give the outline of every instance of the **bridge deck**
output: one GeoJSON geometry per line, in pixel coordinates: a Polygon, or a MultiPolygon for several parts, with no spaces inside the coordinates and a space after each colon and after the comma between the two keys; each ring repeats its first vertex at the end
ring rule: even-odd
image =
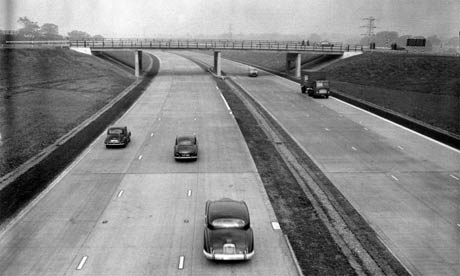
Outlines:
{"type": "Polygon", "coordinates": [[[194,49],[205,50],[214,50],[218,51],[225,50],[244,50],[267,51],[294,52],[303,52],[322,53],[342,55],[344,52],[353,51],[362,51],[362,45],[351,46],[340,43],[320,44],[317,43],[311,44],[299,41],[278,41],[256,40],[185,40],[177,39],[173,40],[157,39],[148,40],[144,39],[106,39],[104,40],[78,40],[56,41],[8,41],[6,45],[14,47],[31,47],[62,46],[90,48],[95,50],[114,49],[153,49],[190,50],[194,49]]]}

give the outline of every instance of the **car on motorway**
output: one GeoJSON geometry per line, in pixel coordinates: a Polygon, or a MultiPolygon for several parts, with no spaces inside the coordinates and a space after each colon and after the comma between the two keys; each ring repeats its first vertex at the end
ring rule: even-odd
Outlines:
{"type": "Polygon", "coordinates": [[[256,68],[250,67],[248,69],[248,76],[251,77],[257,77],[258,75],[258,70],[256,68]]]}
{"type": "Polygon", "coordinates": [[[203,252],[206,258],[210,260],[248,260],[252,258],[254,254],[254,242],[253,231],[250,225],[250,220],[248,208],[244,201],[238,201],[227,198],[223,198],[218,200],[206,202],[205,211],[204,248],[203,246],[203,252]]]}
{"type": "Polygon", "coordinates": [[[105,144],[107,148],[112,147],[117,147],[119,146],[126,147],[129,142],[130,142],[131,138],[131,133],[126,126],[121,126],[123,127],[112,127],[108,128],[107,133],[106,139],[105,140],[105,144]]]}
{"type": "Polygon", "coordinates": [[[183,135],[179,136],[176,136],[174,148],[174,157],[176,160],[183,159],[189,159],[196,160],[198,157],[198,146],[197,137],[194,135],[183,135]]]}

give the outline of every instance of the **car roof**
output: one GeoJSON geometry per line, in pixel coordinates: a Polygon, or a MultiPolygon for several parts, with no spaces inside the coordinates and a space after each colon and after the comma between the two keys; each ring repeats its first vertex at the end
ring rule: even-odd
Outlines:
{"type": "Polygon", "coordinates": [[[249,212],[246,203],[243,201],[238,201],[227,198],[225,198],[218,200],[209,202],[208,211],[208,217],[210,221],[220,218],[238,218],[243,220],[249,223],[249,212]]]}
{"type": "Polygon", "coordinates": [[[194,135],[179,135],[175,137],[177,138],[175,139],[182,140],[193,140],[197,137],[194,135]]]}

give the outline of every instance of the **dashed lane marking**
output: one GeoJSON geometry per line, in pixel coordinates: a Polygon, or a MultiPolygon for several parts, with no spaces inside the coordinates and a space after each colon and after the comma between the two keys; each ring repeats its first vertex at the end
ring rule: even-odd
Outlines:
{"type": "Polygon", "coordinates": [[[401,146],[398,146],[399,149],[403,150],[405,149],[401,146]]]}
{"type": "Polygon", "coordinates": [[[179,261],[178,269],[181,270],[185,269],[184,268],[184,261],[185,257],[184,256],[180,256],[179,261]]]}
{"type": "Polygon", "coordinates": [[[272,226],[273,229],[276,230],[280,230],[281,229],[279,223],[275,221],[276,222],[271,222],[272,226]]]}
{"type": "Polygon", "coordinates": [[[392,175],[391,176],[394,180],[399,181],[399,180],[396,176],[392,175]]]}
{"type": "Polygon", "coordinates": [[[459,178],[452,174],[449,176],[456,180],[460,180],[459,178]]]}
{"type": "Polygon", "coordinates": [[[188,190],[187,195],[189,198],[192,194],[192,190],[188,190]]]}
{"type": "Polygon", "coordinates": [[[119,198],[123,195],[124,191],[123,190],[119,190],[121,191],[119,192],[117,197],[119,198]]]}
{"type": "Polygon", "coordinates": [[[352,149],[355,151],[357,151],[357,147],[356,149],[353,145],[352,149]]]}
{"type": "Polygon", "coordinates": [[[83,257],[77,267],[76,270],[81,270],[85,264],[88,258],[88,256],[83,256],[83,257]]]}
{"type": "Polygon", "coordinates": [[[140,160],[144,157],[141,155],[137,158],[140,160]]]}

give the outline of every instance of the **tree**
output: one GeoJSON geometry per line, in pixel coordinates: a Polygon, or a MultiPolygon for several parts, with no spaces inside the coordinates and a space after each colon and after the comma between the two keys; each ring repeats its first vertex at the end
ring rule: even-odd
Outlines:
{"type": "Polygon", "coordinates": [[[92,38],[93,40],[100,41],[104,40],[104,37],[101,35],[94,35],[92,38]]]}
{"type": "Polygon", "coordinates": [[[63,37],[59,35],[58,26],[54,24],[50,23],[44,23],[40,29],[40,34],[43,39],[48,40],[56,40],[63,39],[63,37]]]}
{"type": "Polygon", "coordinates": [[[40,33],[39,32],[40,28],[37,23],[30,20],[26,17],[21,17],[18,19],[18,23],[22,24],[24,28],[20,28],[18,31],[18,37],[24,39],[32,40],[39,37],[40,33]]]}
{"type": "Polygon", "coordinates": [[[74,30],[68,33],[69,39],[70,40],[90,40],[92,36],[85,32],[76,30],[74,30]]]}
{"type": "Polygon", "coordinates": [[[432,45],[439,46],[441,44],[441,40],[436,36],[438,35],[431,35],[433,36],[429,36],[427,39],[427,41],[430,41],[432,45]]]}

